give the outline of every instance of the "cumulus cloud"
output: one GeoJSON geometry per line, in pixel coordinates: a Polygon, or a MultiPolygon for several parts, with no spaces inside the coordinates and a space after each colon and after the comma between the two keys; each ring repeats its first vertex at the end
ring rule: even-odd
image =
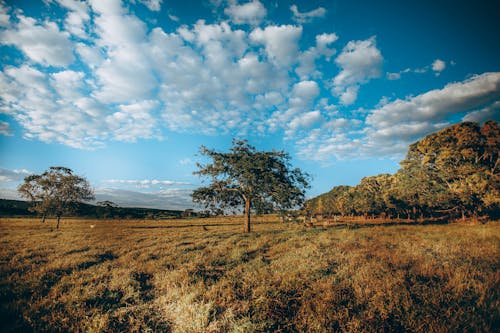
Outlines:
{"type": "Polygon", "coordinates": [[[382,101],[378,107],[372,110],[365,110],[366,119],[362,120],[351,119],[335,116],[320,127],[310,131],[297,141],[299,155],[305,159],[326,162],[336,159],[378,157],[389,157],[402,158],[407,150],[409,145],[430,133],[441,129],[455,122],[457,117],[465,121],[483,122],[490,119],[499,120],[500,98],[500,72],[495,72],[474,76],[462,82],[458,82],[447,85],[441,89],[432,90],[417,96],[411,96],[405,99],[388,100],[382,101]]]}
{"type": "Polygon", "coordinates": [[[125,105],[120,105],[118,111],[106,117],[106,121],[108,128],[112,131],[114,138],[120,141],[131,142],[135,142],[139,138],[161,138],[157,125],[156,117],[153,116],[153,113],[156,108],[158,103],[156,101],[146,100],[137,103],[125,105]]]}
{"type": "Polygon", "coordinates": [[[431,67],[437,77],[446,67],[446,62],[443,61],[439,59],[436,59],[432,64],[432,66],[431,67]]]}
{"type": "Polygon", "coordinates": [[[359,132],[361,123],[359,120],[343,118],[337,116],[324,123],[320,128],[316,128],[304,134],[302,138],[297,141],[298,154],[302,159],[318,161],[325,164],[335,159],[343,159],[359,157],[359,151],[363,144],[359,136],[359,132]]]}
{"type": "Polygon", "coordinates": [[[8,136],[12,136],[13,134],[11,127],[10,129],[10,125],[8,122],[0,121],[0,135],[8,136]]]}
{"type": "Polygon", "coordinates": [[[487,73],[475,76],[465,81],[449,84],[443,88],[430,91],[423,94],[402,100],[398,99],[387,103],[379,108],[370,111],[365,123],[369,126],[366,130],[366,142],[365,149],[374,151],[387,149],[394,152],[396,150],[389,148],[394,144],[398,144],[402,149],[395,153],[401,153],[406,150],[408,145],[429,133],[450,125],[450,116],[468,113],[464,116],[464,120],[480,119],[493,114],[498,108],[498,99],[500,99],[500,73],[487,73]]]}
{"type": "Polygon", "coordinates": [[[3,168],[0,168],[0,182],[17,182],[21,181],[27,176],[33,173],[25,169],[17,169],[11,170],[3,168]]]}
{"type": "Polygon", "coordinates": [[[404,100],[398,99],[384,105],[377,109],[371,111],[367,119],[368,124],[381,128],[391,127],[402,123],[431,121],[436,122],[444,119],[451,114],[457,114],[463,112],[472,110],[483,105],[491,103],[500,98],[500,73],[487,73],[475,76],[465,81],[449,84],[442,89],[436,89],[414,97],[410,97],[404,100]]]}
{"type": "Polygon", "coordinates": [[[163,0],[139,0],[139,2],[140,2],[146,6],[149,10],[154,11],[160,11],[163,0]]]}
{"type": "MultiPolygon", "coordinates": [[[[26,65],[19,67],[7,66],[0,75],[0,86],[2,90],[2,101],[4,112],[10,113],[25,129],[24,136],[29,139],[35,138],[47,142],[58,142],[72,147],[85,148],[93,147],[98,143],[98,139],[106,135],[106,129],[103,125],[101,119],[95,117],[92,113],[92,109],[81,110],[81,106],[86,106],[90,103],[82,103],[86,98],[82,93],[86,88],[85,81],[79,81],[80,76],[79,72],[65,71],[48,74],[26,65]]],[[[98,109],[93,111],[99,115],[101,106],[94,106],[98,109]]]]}
{"type": "Polygon", "coordinates": [[[245,24],[256,25],[260,24],[267,14],[267,10],[259,0],[255,0],[239,5],[235,3],[230,5],[229,7],[224,10],[224,13],[230,17],[232,22],[236,24],[245,24]]]}
{"type": "MultiPolygon", "coordinates": [[[[94,148],[102,146],[105,140],[134,141],[140,138],[162,138],[162,127],[178,132],[193,131],[211,134],[232,132],[242,134],[252,131],[266,134],[269,130],[284,129],[296,113],[313,110],[313,102],[303,95],[308,88],[317,96],[321,88],[316,82],[308,87],[306,82],[318,80],[315,61],[322,58],[329,60],[336,50],[330,47],[338,38],[335,34],[321,34],[316,37],[316,44],[302,53],[299,47],[303,27],[288,25],[272,25],[247,31],[235,28],[226,22],[208,24],[202,19],[190,26],[182,25],[176,30],[168,33],[158,26],[151,29],[118,0],[81,2],[72,0],[51,0],[48,5],[61,6],[66,12],[62,30],[47,18],[43,21],[23,16],[18,10],[11,13],[19,23],[10,26],[2,32],[14,46],[22,50],[27,43],[15,40],[13,36],[28,34],[31,30],[49,32],[58,37],[49,46],[61,44],[73,51],[65,59],[63,51],[53,55],[42,47],[44,54],[33,53],[32,46],[26,48],[26,58],[31,60],[19,66],[7,65],[0,74],[2,112],[9,114],[22,125],[24,137],[49,142],[57,142],[77,148],[94,148]],[[71,60],[80,65],[51,70],[34,64],[34,60],[44,65],[53,64],[67,65],[71,60]],[[270,114],[286,114],[286,122],[269,121],[270,114]],[[291,74],[299,65],[300,81],[291,74]]],[[[248,18],[262,5],[257,0],[230,8],[235,20],[248,18]]]]}
{"type": "Polygon", "coordinates": [[[388,80],[399,80],[401,77],[401,72],[389,72],[385,74],[387,75],[386,76],[388,80]]]}
{"type": "Polygon", "coordinates": [[[297,61],[297,57],[299,49],[298,45],[298,41],[302,33],[302,26],[284,25],[280,26],[268,26],[263,29],[257,28],[250,33],[250,39],[254,42],[264,44],[266,53],[270,61],[280,66],[290,66],[297,61]]]}
{"type": "Polygon", "coordinates": [[[10,18],[7,12],[7,9],[5,8],[3,3],[0,3],[0,27],[7,27],[9,24],[10,18]]]}
{"type": "MultiPolygon", "coordinates": [[[[387,72],[385,77],[389,80],[397,80],[401,79],[402,75],[408,73],[423,74],[427,73],[431,70],[434,72],[435,76],[439,76],[441,72],[446,69],[446,62],[439,59],[437,59],[431,64],[423,67],[417,68],[411,69],[413,68],[407,68],[398,72],[387,72]]],[[[449,63],[453,65],[453,61],[449,63]]]]}
{"type": "Polygon", "coordinates": [[[65,29],[72,34],[80,38],[87,38],[87,26],[89,22],[90,18],[89,11],[89,7],[87,3],[81,1],[73,0],[55,0],[59,5],[67,9],[68,11],[66,18],[64,22],[65,29]]]}
{"type": "Polygon", "coordinates": [[[367,82],[371,79],[380,77],[383,58],[380,51],[377,47],[375,36],[367,40],[355,41],[350,41],[335,60],[337,64],[341,69],[340,73],[333,79],[333,87],[332,92],[339,97],[342,104],[347,105],[353,104],[357,98],[359,86],[367,82]]]}
{"type": "Polygon", "coordinates": [[[290,130],[290,121],[302,112],[312,109],[315,100],[318,96],[320,92],[317,82],[308,80],[309,81],[302,81],[294,84],[289,101],[288,109],[283,110],[279,110],[273,113],[267,122],[271,130],[273,130],[280,127],[287,126],[289,130],[287,132],[288,135],[292,134],[295,130],[290,130]]]}
{"type": "Polygon", "coordinates": [[[326,13],[326,9],[322,7],[319,7],[313,10],[306,12],[301,12],[299,11],[297,6],[295,4],[290,6],[290,10],[292,11],[294,21],[301,24],[310,22],[314,19],[316,18],[320,18],[324,17],[326,13]]]}
{"type": "Polygon", "coordinates": [[[72,45],[69,39],[70,33],[60,30],[56,23],[47,21],[40,23],[33,19],[22,15],[16,15],[19,21],[13,28],[2,31],[0,35],[2,44],[13,45],[22,51],[31,61],[46,66],[51,66],[62,67],[71,64],[74,60],[72,45]]]}
{"type": "Polygon", "coordinates": [[[289,124],[286,134],[289,136],[293,134],[297,131],[303,129],[309,129],[314,125],[324,121],[324,119],[319,110],[308,112],[299,115],[294,118],[289,124]]]}
{"type": "Polygon", "coordinates": [[[330,59],[336,52],[336,50],[330,46],[339,38],[335,33],[327,34],[329,33],[324,33],[316,36],[316,45],[310,48],[305,51],[300,53],[298,57],[299,66],[294,70],[300,77],[302,81],[309,78],[322,78],[322,73],[316,69],[316,63],[315,63],[317,59],[323,58],[327,61],[330,61],[330,59]]]}
{"type": "Polygon", "coordinates": [[[500,100],[491,105],[469,113],[464,116],[462,120],[465,121],[470,121],[474,122],[483,123],[489,120],[494,120],[500,123],[500,100]]]}
{"type": "MultiPolygon", "coordinates": [[[[167,31],[144,21],[134,14],[134,2],[124,5],[120,0],[98,1],[53,0],[46,3],[50,6],[61,6],[63,13],[62,19],[48,18],[36,19],[25,16],[22,12],[0,7],[0,24],[5,26],[1,33],[3,43],[22,52],[20,62],[11,62],[3,67],[0,76],[0,112],[7,114],[22,126],[24,138],[59,143],[77,148],[92,149],[109,140],[132,142],[142,138],[161,139],[164,129],[179,132],[213,134],[228,133],[238,135],[284,132],[287,139],[294,139],[301,156],[308,159],[323,160],[378,153],[382,155],[405,149],[408,142],[455,119],[484,119],[498,114],[498,85],[495,73],[489,73],[421,95],[393,101],[386,100],[372,110],[365,110],[354,115],[361,120],[354,120],[347,109],[334,104],[338,99],[343,106],[354,104],[362,85],[382,75],[382,56],[374,38],[350,41],[335,59],[338,36],[333,33],[320,33],[311,41],[302,39],[302,25],[261,25],[266,15],[260,1],[255,0],[241,4],[231,1],[225,11],[231,20],[208,23],[202,20],[167,31]],[[325,63],[334,60],[339,70],[323,78],[325,63]],[[321,96],[329,89],[336,98],[321,96]],[[251,24],[244,30],[236,24],[251,24]]],[[[386,73],[388,79],[399,79],[403,73],[417,70],[406,69],[395,73],[386,73]]],[[[427,72],[444,70],[446,65],[425,66],[427,72]]],[[[295,7],[304,20],[314,17],[316,11],[302,13],[295,7]]],[[[146,1],[155,10],[162,2],[146,1]]],[[[218,8],[229,2],[218,1],[218,8]]]]}

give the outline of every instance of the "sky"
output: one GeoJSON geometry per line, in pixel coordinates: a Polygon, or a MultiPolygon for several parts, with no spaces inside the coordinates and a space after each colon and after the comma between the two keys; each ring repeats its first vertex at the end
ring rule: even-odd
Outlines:
{"type": "Polygon", "coordinates": [[[338,185],[355,185],[365,176],[396,172],[409,145],[430,133],[462,121],[482,122],[500,117],[500,11],[494,1],[435,1],[285,0],[281,1],[191,0],[88,0],[0,1],[0,198],[18,199],[16,188],[28,174],[45,172],[50,166],[64,166],[87,178],[95,189],[96,200],[110,200],[120,205],[172,209],[193,208],[189,193],[203,183],[194,173],[197,162],[205,162],[199,154],[200,145],[226,152],[234,138],[247,140],[259,150],[283,149],[291,155],[293,164],[312,176],[308,198],[323,193],[338,185]]]}

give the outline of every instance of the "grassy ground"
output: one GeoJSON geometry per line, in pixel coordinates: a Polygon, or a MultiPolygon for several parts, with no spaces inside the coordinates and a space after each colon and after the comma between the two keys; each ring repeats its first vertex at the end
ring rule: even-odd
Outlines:
{"type": "Polygon", "coordinates": [[[242,234],[239,218],[166,221],[119,221],[63,220],[59,231],[51,231],[50,224],[41,225],[38,220],[0,219],[0,299],[2,331],[26,331],[145,332],[149,331],[180,332],[324,332],[341,331],[354,332],[407,331],[411,332],[494,331],[500,327],[500,226],[497,222],[481,225],[407,225],[313,228],[277,223],[272,217],[258,218],[250,235],[242,234]]]}

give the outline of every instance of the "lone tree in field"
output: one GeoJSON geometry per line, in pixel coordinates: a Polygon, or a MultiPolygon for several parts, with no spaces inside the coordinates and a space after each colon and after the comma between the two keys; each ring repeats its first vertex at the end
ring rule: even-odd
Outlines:
{"type": "Polygon", "coordinates": [[[18,191],[22,197],[30,200],[34,204],[32,210],[37,212],[42,215],[42,222],[45,222],[46,217],[52,215],[57,217],[57,230],[59,227],[60,219],[63,214],[71,212],[75,209],[78,202],[91,200],[94,199],[93,191],[88,181],[84,178],[73,174],[71,169],[63,167],[49,167],[51,168],[40,175],[31,175],[26,177],[23,184],[18,187],[18,191]]]}
{"type": "Polygon", "coordinates": [[[309,187],[308,180],[309,176],[297,168],[293,169],[290,164],[290,156],[283,151],[258,151],[245,140],[233,140],[233,145],[228,153],[219,152],[202,146],[199,152],[212,160],[210,164],[204,165],[197,163],[199,170],[193,173],[210,179],[210,184],[194,191],[192,195],[193,201],[202,204],[213,211],[218,211],[230,208],[243,208],[245,213],[244,232],[250,232],[251,228],[250,221],[251,211],[257,208],[270,205],[279,210],[290,209],[303,204],[305,196],[305,189],[309,187]]]}

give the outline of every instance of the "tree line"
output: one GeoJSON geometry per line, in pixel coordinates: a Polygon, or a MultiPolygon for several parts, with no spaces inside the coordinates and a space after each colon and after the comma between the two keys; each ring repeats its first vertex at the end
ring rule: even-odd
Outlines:
{"type": "Polygon", "coordinates": [[[307,201],[304,208],[308,214],[328,216],[354,216],[413,219],[424,218],[460,218],[486,216],[493,218],[499,218],[500,194],[499,155],[500,147],[500,126],[494,121],[488,121],[482,126],[472,122],[464,122],[431,134],[410,146],[404,160],[400,162],[400,169],[394,174],[384,174],[363,178],[357,186],[336,186],[329,192],[307,201]]]}

